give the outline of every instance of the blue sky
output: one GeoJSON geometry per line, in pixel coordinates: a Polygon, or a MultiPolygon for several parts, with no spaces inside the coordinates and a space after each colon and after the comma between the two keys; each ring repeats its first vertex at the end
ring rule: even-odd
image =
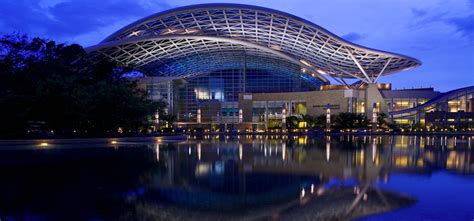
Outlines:
{"type": "Polygon", "coordinates": [[[0,8],[0,33],[5,34],[16,32],[47,38],[60,42],[77,43],[87,46],[94,45],[120,28],[138,19],[163,10],[192,4],[221,2],[251,4],[275,9],[287,12],[311,21],[348,40],[364,46],[403,54],[417,58],[423,62],[422,66],[412,70],[384,77],[379,81],[393,83],[393,88],[434,87],[438,90],[445,91],[461,87],[474,85],[474,0],[330,0],[244,0],[234,1],[170,0],[7,0],[2,0],[0,8]]]}

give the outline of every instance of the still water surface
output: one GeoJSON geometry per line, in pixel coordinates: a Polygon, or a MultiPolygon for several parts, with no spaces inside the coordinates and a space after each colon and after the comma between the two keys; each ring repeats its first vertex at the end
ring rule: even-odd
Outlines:
{"type": "Polygon", "coordinates": [[[145,205],[156,205],[160,208],[184,209],[204,213],[237,214],[252,210],[266,209],[299,199],[303,195],[316,191],[321,193],[337,185],[361,185],[369,183],[382,189],[417,197],[418,202],[411,207],[363,218],[361,220],[474,220],[474,154],[472,137],[408,136],[388,136],[366,137],[348,136],[332,137],[242,136],[236,137],[213,136],[199,138],[191,137],[188,141],[176,143],[148,142],[112,142],[105,140],[101,143],[62,144],[0,145],[0,220],[97,220],[138,219],[137,207],[145,205]]]}

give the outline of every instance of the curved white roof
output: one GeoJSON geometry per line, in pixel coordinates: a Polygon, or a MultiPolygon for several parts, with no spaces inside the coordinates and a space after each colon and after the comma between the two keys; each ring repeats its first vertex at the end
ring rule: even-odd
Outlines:
{"type": "Polygon", "coordinates": [[[401,55],[368,48],[351,43],[308,21],[286,13],[266,8],[236,4],[203,4],[172,9],[144,18],[125,27],[108,37],[98,45],[88,48],[87,50],[124,64],[131,65],[142,68],[155,75],[178,76],[185,77],[194,74],[192,69],[185,67],[192,67],[200,71],[216,69],[227,66],[229,62],[235,62],[235,59],[230,59],[226,56],[249,57],[255,63],[261,62],[270,66],[281,61],[300,66],[303,73],[326,83],[325,75],[332,77],[339,81],[345,78],[355,78],[367,83],[375,83],[380,76],[405,70],[419,66],[421,62],[416,59],[401,55]],[[268,62],[270,58],[278,62],[268,62]],[[215,59],[210,60],[208,55],[215,59]]]}

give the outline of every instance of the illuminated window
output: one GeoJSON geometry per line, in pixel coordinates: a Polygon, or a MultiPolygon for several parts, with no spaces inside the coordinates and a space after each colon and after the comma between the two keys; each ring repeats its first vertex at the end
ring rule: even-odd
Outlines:
{"type": "Polygon", "coordinates": [[[307,126],[307,122],[299,122],[298,124],[298,128],[306,128],[307,126]]]}
{"type": "Polygon", "coordinates": [[[408,119],[395,119],[395,121],[394,119],[395,123],[400,124],[410,124],[410,120],[408,119]]]}
{"type": "Polygon", "coordinates": [[[448,104],[448,111],[451,112],[459,112],[457,111],[461,110],[461,101],[449,101],[448,104]]]}
{"type": "Polygon", "coordinates": [[[356,112],[359,113],[365,113],[365,102],[364,102],[360,101],[362,102],[357,102],[356,107],[356,112]]]}
{"type": "Polygon", "coordinates": [[[293,114],[305,115],[307,114],[307,110],[306,103],[304,102],[296,102],[298,103],[293,103],[292,106],[292,110],[293,114]]]}

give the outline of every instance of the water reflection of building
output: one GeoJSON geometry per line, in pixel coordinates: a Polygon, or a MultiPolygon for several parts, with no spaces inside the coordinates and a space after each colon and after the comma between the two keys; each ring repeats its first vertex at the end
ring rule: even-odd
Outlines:
{"type": "Polygon", "coordinates": [[[185,143],[160,145],[157,160],[166,165],[167,171],[156,176],[151,185],[170,200],[196,205],[204,201],[213,206],[220,203],[222,207],[257,205],[294,198],[302,187],[307,189],[309,185],[322,186],[330,180],[351,180],[362,183],[389,179],[390,174],[405,173],[429,174],[437,169],[444,169],[458,173],[472,174],[474,170],[473,151],[470,137],[424,137],[406,136],[362,137],[350,136],[315,139],[304,137],[256,137],[248,136],[237,139],[211,137],[203,140],[191,140],[185,143]],[[230,203],[222,204],[222,200],[230,203]]]}
{"type": "Polygon", "coordinates": [[[446,169],[450,171],[461,173],[474,173],[474,169],[473,152],[471,148],[471,137],[439,137],[433,136],[419,137],[413,136],[409,137],[405,136],[400,136],[398,137],[394,137],[394,143],[395,151],[393,159],[394,164],[394,168],[408,168],[425,169],[428,171],[439,169],[446,169]]]}

